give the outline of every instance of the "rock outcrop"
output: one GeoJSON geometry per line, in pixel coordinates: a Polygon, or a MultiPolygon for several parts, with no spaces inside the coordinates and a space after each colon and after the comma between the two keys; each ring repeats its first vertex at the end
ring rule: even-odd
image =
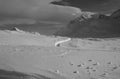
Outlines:
{"type": "Polygon", "coordinates": [[[55,34],[56,35],[71,37],[78,38],[109,38],[116,37],[120,37],[120,11],[118,10],[109,16],[102,14],[96,14],[92,15],[92,17],[91,18],[87,18],[84,16],[82,16],[78,17],[70,22],[66,27],[55,34]]]}

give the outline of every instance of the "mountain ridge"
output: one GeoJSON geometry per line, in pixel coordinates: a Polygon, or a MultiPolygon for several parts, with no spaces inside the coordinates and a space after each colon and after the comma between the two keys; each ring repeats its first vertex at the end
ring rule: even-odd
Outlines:
{"type": "Polygon", "coordinates": [[[119,24],[120,20],[120,10],[118,10],[112,13],[112,14],[108,16],[104,14],[97,14],[91,15],[90,19],[89,17],[82,16],[84,15],[78,17],[70,22],[66,27],[61,29],[57,32],[56,31],[55,35],[65,36],[75,38],[109,38],[116,37],[120,37],[120,22],[119,24]]]}

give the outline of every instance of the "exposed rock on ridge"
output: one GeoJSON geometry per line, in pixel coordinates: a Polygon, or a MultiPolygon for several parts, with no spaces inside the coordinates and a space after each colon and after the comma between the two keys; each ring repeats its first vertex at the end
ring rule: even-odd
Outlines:
{"type": "Polygon", "coordinates": [[[82,15],[71,21],[65,28],[61,30],[54,34],[57,35],[70,37],[79,38],[107,38],[116,37],[120,37],[120,10],[118,10],[116,11],[112,14],[109,16],[102,14],[97,14],[91,15],[93,16],[89,18],[84,16],[85,15],[82,15]]]}

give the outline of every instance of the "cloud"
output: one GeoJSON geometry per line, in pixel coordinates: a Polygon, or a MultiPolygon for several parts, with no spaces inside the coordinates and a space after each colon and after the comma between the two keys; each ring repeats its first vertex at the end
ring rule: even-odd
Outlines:
{"type": "Polygon", "coordinates": [[[24,16],[25,14],[25,17],[27,13],[29,17],[29,13],[30,15],[34,14],[35,11],[39,9],[41,11],[43,11],[45,7],[46,9],[48,5],[48,3],[52,0],[47,1],[49,0],[0,0],[0,13],[3,14],[8,14],[15,15],[16,13],[17,17],[19,15],[23,15],[24,16]]]}
{"type": "Polygon", "coordinates": [[[69,5],[74,7],[78,7],[85,11],[99,12],[102,13],[109,13],[113,12],[118,9],[120,8],[120,0],[60,0],[62,1],[54,2],[54,4],[65,5],[69,5]]]}
{"type": "Polygon", "coordinates": [[[78,13],[80,10],[76,8],[70,7],[64,7],[51,4],[48,4],[52,1],[54,0],[0,0],[0,13],[1,17],[14,17],[25,18],[29,18],[43,20],[52,20],[50,21],[54,20],[53,21],[57,19],[58,20],[64,21],[65,20],[71,19],[75,16],[72,14],[76,14],[74,15],[78,14],[78,13]],[[63,17],[65,18],[62,18],[63,17]]]}

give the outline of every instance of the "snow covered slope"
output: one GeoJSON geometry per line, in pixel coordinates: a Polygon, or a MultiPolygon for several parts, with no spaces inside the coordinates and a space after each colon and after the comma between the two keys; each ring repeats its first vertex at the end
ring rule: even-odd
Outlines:
{"type": "MultiPolygon", "coordinates": [[[[119,75],[120,71],[120,45],[120,40],[119,38],[109,39],[91,39],[93,38],[85,39],[73,39],[60,45],[60,47],[56,47],[54,46],[55,42],[67,39],[66,37],[55,37],[53,36],[49,37],[41,35],[37,35],[28,33],[21,31],[1,31],[0,34],[0,69],[11,71],[14,71],[23,72],[27,74],[33,74],[33,76],[36,74],[43,75],[49,78],[54,79],[88,79],[93,78],[98,79],[102,78],[107,79],[119,79],[120,77],[119,75]]],[[[42,79],[48,79],[46,78],[42,77],[44,78],[42,79]]],[[[39,75],[39,78],[41,79],[39,75]]]]}

